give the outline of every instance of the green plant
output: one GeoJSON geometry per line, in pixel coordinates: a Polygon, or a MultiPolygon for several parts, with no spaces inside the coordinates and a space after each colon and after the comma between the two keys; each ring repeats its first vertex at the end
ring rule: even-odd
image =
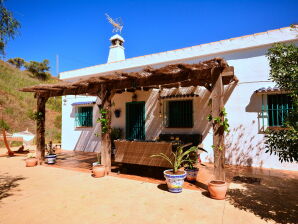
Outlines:
{"type": "Polygon", "coordinates": [[[43,80],[48,80],[51,76],[51,74],[47,72],[50,68],[49,65],[49,61],[46,59],[45,58],[42,62],[38,62],[34,61],[26,62],[24,64],[24,68],[25,66],[26,70],[32,73],[34,77],[43,80]]]}
{"type": "Polygon", "coordinates": [[[111,140],[116,140],[121,138],[122,136],[122,129],[120,128],[112,128],[111,133],[111,140]]]}
{"type": "Polygon", "coordinates": [[[12,58],[6,61],[8,62],[8,63],[15,66],[15,67],[19,69],[24,65],[25,61],[24,59],[17,57],[16,58],[12,58]]]}
{"type": "Polygon", "coordinates": [[[265,137],[265,142],[266,152],[272,154],[277,155],[282,163],[283,161],[290,162],[298,161],[298,81],[298,47],[293,44],[288,44],[278,43],[268,50],[267,57],[269,61],[270,69],[270,79],[275,82],[279,88],[289,91],[289,95],[292,97],[293,103],[293,110],[289,112],[289,116],[284,124],[284,129],[280,130],[267,130],[265,137]]]}
{"type": "Polygon", "coordinates": [[[298,133],[295,129],[291,128],[292,129],[276,130],[267,130],[267,132],[265,136],[265,141],[266,153],[270,153],[270,155],[273,154],[278,156],[280,162],[298,162],[298,133]]]}
{"type": "Polygon", "coordinates": [[[211,114],[208,114],[207,119],[210,123],[211,121],[213,125],[219,124],[224,130],[225,132],[229,132],[229,126],[228,119],[224,117],[228,116],[227,115],[225,108],[221,108],[223,109],[220,112],[220,116],[214,117],[213,118],[211,114]]]}
{"type": "Polygon", "coordinates": [[[101,130],[102,134],[106,134],[108,132],[109,128],[109,120],[107,118],[107,112],[108,112],[107,110],[102,108],[99,112],[100,112],[100,116],[97,120],[97,123],[98,121],[101,125],[101,130]]]}
{"type": "Polygon", "coordinates": [[[35,120],[42,120],[43,118],[43,114],[44,113],[40,112],[35,111],[32,115],[32,119],[35,120]]]}
{"type": "Polygon", "coordinates": [[[0,121],[0,129],[2,129],[9,130],[10,128],[8,124],[2,119],[0,121]]]}
{"type": "Polygon", "coordinates": [[[172,167],[173,172],[174,174],[177,173],[178,169],[182,167],[183,164],[187,161],[188,161],[187,157],[190,153],[195,152],[198,150],[198,147],[194,146],[190,148],[185,151],[183,149],[191,144],[190,142],[189,144],[181,145],[178,146],[175,152],[172,152],[173,157],[169,157],[163,153],[160,153],[155,155],[151,155],[151,157],[160,157],[164,159],[169,162],[172,167]]]}
{"type": "Polygon", "coordinates": [[[3,54],[4,54],[4,50],[8,40],[11,39],[12,39],[16,36],[17,32],[17,31],[20,27],[20,23],[14,18],[12,12],[6,9],[4,5],[4,0],[0,0],[0,53],[3,54]]]}

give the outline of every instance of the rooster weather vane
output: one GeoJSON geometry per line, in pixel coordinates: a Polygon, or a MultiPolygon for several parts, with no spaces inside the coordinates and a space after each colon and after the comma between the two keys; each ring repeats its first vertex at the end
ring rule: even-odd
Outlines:
{"type": "Polygon", "coordinates": [[[114,27],[112,32],[117,32],[119,31],[120,33],[120,35],[123,27],[122,19],[120,17],[116,19],[112,19],[106,12],[105,15],[109,23],[113,25],[113,27],[114,27]]]}

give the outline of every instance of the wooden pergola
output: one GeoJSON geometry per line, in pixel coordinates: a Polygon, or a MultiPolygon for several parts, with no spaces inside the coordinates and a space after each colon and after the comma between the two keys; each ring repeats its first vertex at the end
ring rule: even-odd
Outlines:
{"type": "MultiPolygon", "coordinates": [[[[234,68],[228,65],[224,59],[220,58],[215,58],[210,60],[201,62],[196,64],[172,64],[157,69],[148,67],[139,72],[115,72],[103,75],[93,75],[75,82],[62,82],[55,84],[43,84],[21,89],[21,91],[28,92],[34,92],[37,99],[37,128],[36,132],[37,140],[37,157],[40,163],[44,161],[45,147],[45,105],[49,97],[69,95],[84,95],[97,96],[102,100],[101,107],[107,111],[107,115],[109,131],[106,133],[102,133],[101,156],[101,163],[106,166],[106,172],[109,173],[111,169],[111,140],[110,135],[111,109],[111,99],[117,93],[121,93],[125,91],[133,91],[139,89],[147,90],[155,88],[190,87],[191,86],[202,86],[211,92],[212,106],[212,117],[223,117],[222,110],[224,106],[223,94],[224,92],[224,86],[233,82],[237,84],[238,80],[234,74],[234,68]]],[[[224,142],[224,132],[223,127],[219,124],[213,124],[213,142],[214,148],[219,150],[214,150],[215,175],[219,178],[224,168],[225,153],[224,142]]]]}

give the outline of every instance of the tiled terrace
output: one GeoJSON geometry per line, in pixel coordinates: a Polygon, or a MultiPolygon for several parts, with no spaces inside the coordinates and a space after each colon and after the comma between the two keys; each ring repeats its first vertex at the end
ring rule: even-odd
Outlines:
{"type": "MultiPolygon", "coordinates": [[[[126,178],[139,181],[153,183],[158,184],[162,188],[166,188],[163,173],[164,168],[156,167],[151,167],[135,165],[125,164],[120,164],[112,161],[112,171],[110,175],[122,178],[126,178]]],[[[97,157],[96,153],[86,152],[70,151],[63,150],[58,153],[57,160],[55,165],[44,165],[48,166],[72,170],[89,173],[91,174],[92,163],[97,161],[97,157]]],[[[238,176],[253,177],[262,179],[263,178],[274,177],[283,178],[298,178],[297,172],[261,168],[257,168],[238,166],[226,166],[226,177],[228,182],[232,182],[234,176],[238,176]]],[[[199,166],[200,171],[196,183],[185,182],[184,188],[195,190],[200,190],[202,191],[207,190],[207,186],[208,182],[212,179],[213,168],[213,164],[206,163],[199,166]]]]}

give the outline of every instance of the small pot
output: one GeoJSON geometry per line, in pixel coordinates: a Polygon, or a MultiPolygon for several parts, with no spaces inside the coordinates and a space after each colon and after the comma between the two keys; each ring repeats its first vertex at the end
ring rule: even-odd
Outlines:
{"type": "Polygon", "coordinates": [[[195,169],[185,169],[186,173],[186,180],[191,182],[195,182],[196,180],[199,169],[197,168],[193,168],[195,169]]]}
{"type": "Polygon", "coordinates": [[[169,191],[173,193],[178,193],[182,192],[182,188],[184,183],[184,180],[186,176],[186,172],[183,170],[178,170],[178,174],[173,174],[172,171],[174,170],[170,169],[168,170],[166,170],[162,173],[164,173],[164,177],[165,177],[168,188],[169,191]]]}
{"type": "Polygon", "coordinates": [[[93,175],[95,178],[104,177],[105,175],[105,166],[103,165],[95,165],[94,167],[93,165],[92,171],[93,175]]]}
{"type": "Polygon", "coordinates": [[[100,165],[100,162],[93,162],[92,165],[92,167],[97,166],[95,165],[100,165]]]}
{"type": "Polygon", "coordinates": [[[50,155],[46,155],[45,157],[47,165],[48,164],[55,164],[56,163],[56,159],[57,155],[56,154],[52,154],[50,155]]]}
{"type": "Polygon", "coordinates": [[[28,158],[24,161],[26,162],[26,167],[33,167],[37,165],[37,159],[35,158],[28,158]]]}
{"type": "Polygon", "coordinates": [[[219,180],[214,180],[208,183],[208,190],[210,194],[210,197],[214,199],[221,200],[225,199],[227,190],[228,187],[227,182],[219,180]]]}

